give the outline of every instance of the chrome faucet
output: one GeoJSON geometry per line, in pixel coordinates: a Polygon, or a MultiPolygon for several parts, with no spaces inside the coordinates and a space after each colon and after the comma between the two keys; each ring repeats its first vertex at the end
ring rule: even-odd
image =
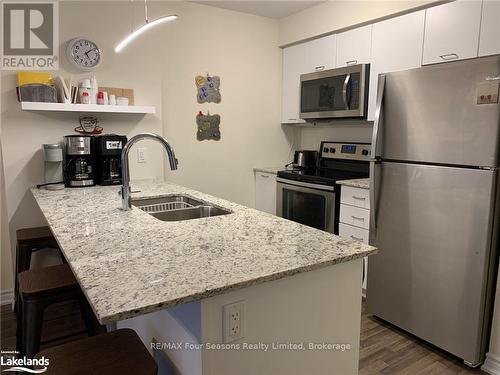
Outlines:
{"type": "Polygon", "coordinates": [[[163,145],[167,153],[171,170],[177,170],[178,161],[175,156],[174,151],[166,140],[159,135],[151,133],[141,133],[131,138],[124,146],[121,153],[121,171],[122,177],[121,196],[122,210],[131,210],[131,194],[129,169],[128,158],[128,154],[132,146],[139,141],[143,139],[149,139],[157,141],[163,145]]]}

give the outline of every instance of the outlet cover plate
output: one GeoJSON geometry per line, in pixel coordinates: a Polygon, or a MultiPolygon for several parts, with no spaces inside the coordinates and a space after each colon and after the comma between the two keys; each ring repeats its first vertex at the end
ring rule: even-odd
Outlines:
{"type": "Polygon", "coordinates": [[[223,306],[223,335],[224,343],[229,343],[244,338],[245,318],[245,301],[239,301],[234,303],[228,304],[223,306]]]}

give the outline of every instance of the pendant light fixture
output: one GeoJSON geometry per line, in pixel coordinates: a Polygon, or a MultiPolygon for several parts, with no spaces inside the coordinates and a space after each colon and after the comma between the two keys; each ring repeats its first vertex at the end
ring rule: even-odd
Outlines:
{"type": "Polygon", "coordinates": [[[179,17],[176,15],[169,15],[158,18],[153,21],[149,21],[148,17],[148,13],[147,0],[144,0],[145,24],[138,29],[134,31],[120,42],[115,48],[115,52],[119,53],[131,42],[138,36],[146,31],[166,22],[168,22],[176,19],[179,17]]]}

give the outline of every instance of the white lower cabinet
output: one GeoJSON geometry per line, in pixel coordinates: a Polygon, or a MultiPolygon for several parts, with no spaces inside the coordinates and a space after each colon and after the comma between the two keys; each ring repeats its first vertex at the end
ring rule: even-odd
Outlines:
{"type": "MultiPolygon", "coordinates": [[[[339,231],[339,235],[345,238],[367,244],[369,243],[369,216],[370,212],[369,207],[369,189],[358,188],[356,187],[342,186],[341,197],[339,231]]],[[[364,263],[363,282],[362,284],[363,294],[365,294],[366,288],[368,264],[368,258],[364,257],[364,263]]]]}
{"type": "Polygon", "coordinates": [[[276,176],[275,174],[257,171],[255,171],[255,208],[261,211],[276,215],[276,195],[277,189],[276,176]]]}

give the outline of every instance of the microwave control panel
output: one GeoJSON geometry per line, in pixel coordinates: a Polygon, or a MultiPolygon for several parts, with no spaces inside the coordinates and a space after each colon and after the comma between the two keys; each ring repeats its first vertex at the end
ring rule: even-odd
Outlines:
{"type": "Polygon", "coordinates": [[[325,142],[321,142],[321,148],[320,153],[322,158],[339,159],[344,159],[359,160],[370,161],[370,152],[371,144],[367,143],[345,143],[325,142]]]}

